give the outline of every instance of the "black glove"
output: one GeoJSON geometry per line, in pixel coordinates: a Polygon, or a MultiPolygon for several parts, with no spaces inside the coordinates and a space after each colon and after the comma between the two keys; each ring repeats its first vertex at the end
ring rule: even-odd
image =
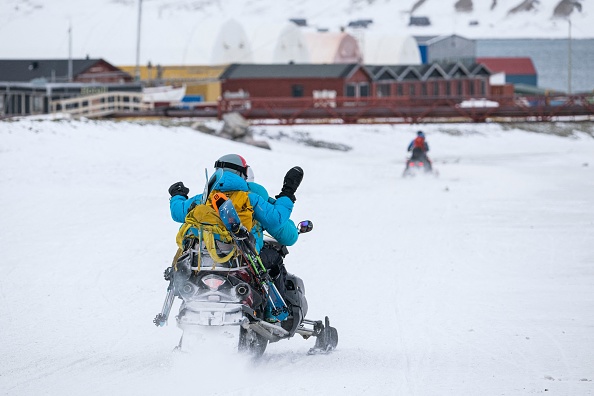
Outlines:
{"type": "Polygon", "coordinates": [[[188,188],[184,186],[183,182],[177,182],[170,186],[169,190],[168,190],[171,196],[171,197],[179,195],[185,197],[187,200],[188,196],[189,190],[188,188]]]}
{"type": "Polygon", "coordinates": [[[164,274],[164,278],[166,281],[170,281],[172,279],[173,273],[173,268],[171,267],[169,267],[165,269],[164,274]]]}
{"type": "Polygon", "coordinates": [[[275,197],[278,198],[284,196],[286,196],[290,198],[294,203],[296,200],[295,195],[294,195],[302,180],[304,174],[303,170],[299,166],[295,166],[289,170],[285,176],[282,189],[280,194],[275,197]]]}

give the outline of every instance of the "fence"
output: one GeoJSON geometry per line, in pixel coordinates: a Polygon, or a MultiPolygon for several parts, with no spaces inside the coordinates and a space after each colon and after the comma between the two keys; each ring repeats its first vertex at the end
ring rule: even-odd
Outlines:
{"type": "Polygon", "coordinates": [[[330,122],[349,123],[412,123],[446,121],[476,122],[495,121],[549,121],[563,117],[585,117],[591,119],[594,115],[594,97],[590,95],[568,95],[555,97],[547,96],[494,96],[476,99],[468,97],[412,97],[390,98],[367,97],[353,98],[340,97],[329,99],[303,98],[267,98],[223,99],[219,101],[217,111],[219,119],[227,112],[237,112],[254,124],[278,123],[289,124],[330,122]]]}
{"type": "Polygon", "coordinates": [[[104,117],[116,114],[134,113],[153,109],[153,103],[143,103],[143,94],[131,92],[108,92],[99,94],[79,97],[68,99],[57,100],[50,103],[50,113],[67,113],[74,117],[84,117],[91,118],[104,117]]]}

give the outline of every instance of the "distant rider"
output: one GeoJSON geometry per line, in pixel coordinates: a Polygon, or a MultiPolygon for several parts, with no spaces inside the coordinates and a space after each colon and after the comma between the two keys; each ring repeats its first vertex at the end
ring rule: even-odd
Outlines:
{"type": "Polygon", "coordinates": [[[407,151],[411,152],[412,150],[411,160],[415,160],[424,162],[427,166],[430,171],[432,169],[432,165],[430,160],[427,155],[429,148],[428,144],[426,141],[425,134],[421,131],[417,131],[417,137],[411,141],[408,147],[407,151]]]}

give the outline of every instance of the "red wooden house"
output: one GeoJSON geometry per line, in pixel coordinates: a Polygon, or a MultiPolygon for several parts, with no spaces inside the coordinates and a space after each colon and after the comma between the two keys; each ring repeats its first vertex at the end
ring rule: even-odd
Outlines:
{"type": "Polygon", "coordinates": [[[228,67],[220,77],[221,83],[221,90],[224,98],[242,98],[273,97],[293,98],[322,96],[326,93],[334,92],[334,96],[366,97],[371,95],[371,90],[373,78],[369,71],[360,64],[233,64],[228,67]]]}

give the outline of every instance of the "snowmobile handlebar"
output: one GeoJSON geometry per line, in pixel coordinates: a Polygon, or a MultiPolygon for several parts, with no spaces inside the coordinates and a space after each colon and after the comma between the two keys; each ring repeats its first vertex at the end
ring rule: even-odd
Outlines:
{"type": "Polygon", "coordinates": [[[313,230],[313,222],[309,220],[306,220],[299,222],[297,227],[298,229],[298,233],[301,234],[309,232],[313,230]]]}

